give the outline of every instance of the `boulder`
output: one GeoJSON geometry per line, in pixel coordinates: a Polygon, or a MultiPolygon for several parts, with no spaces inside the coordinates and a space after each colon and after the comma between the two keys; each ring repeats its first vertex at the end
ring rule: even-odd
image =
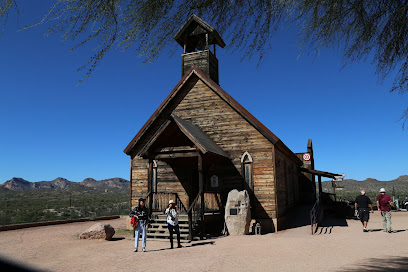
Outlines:
{"type": "Polygon", "coordinates": [[[115,232],[114,228],[109,224],[97,223],[89,228],[80,235],[80,239],[100,239],[111,240],[115,232]]]}
{"type": "Polygon", "coordinates": [[[249,228],[251,219],[250,202],[250,198],[247,190],[239,191],[235,189],[229,192],[225,209],[225,220],[226,226],[230,235],[245,235],[249,233],[249,228]]]}

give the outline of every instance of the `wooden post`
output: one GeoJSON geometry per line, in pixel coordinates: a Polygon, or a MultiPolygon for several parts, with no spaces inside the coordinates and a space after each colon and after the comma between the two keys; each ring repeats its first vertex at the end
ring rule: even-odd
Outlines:
{"type": "MultiPolygon", "coordinates": [[[[148,174],[148,194],[152,192],[152,184],[153,166],[153,160],[151,159],[149,159],[148,174]]],[[[153,207],[153,195],[150,195],[149,200],[149,214],[152,214],[153,207]]]]}
{"type": "Polygon", "coordinates": [[[188,213],[188,217],[189,233],[189,240],[192,241],[193,237],[192,221],[192,212],[191,209],[188,213]]]}
{"type": "Polygon", "coordinates": [[[322,193],[322,188],[321,175],[318,175],[318,179],[319,193],[319,201],[322,193]]]}
{"type": "Polygon", "coordinates": [[[201,217],[201,224],[200,239],[203,240],[204,238],[205,227],[204,220],[204,210],[205,206],[204,199],[204,181],[203,164],[203,160],[201,152],[198,157],[198,165],[199,183],[200,201],[201,209],[200,207],[201,217]]]}
{"type": "Polygon", "coordinates": [[[129,210],[131,211],[133,207],[132,206],[132,170],[133,162],[133,158],[131,158],[130,163],[130,197],[129,210]]]}

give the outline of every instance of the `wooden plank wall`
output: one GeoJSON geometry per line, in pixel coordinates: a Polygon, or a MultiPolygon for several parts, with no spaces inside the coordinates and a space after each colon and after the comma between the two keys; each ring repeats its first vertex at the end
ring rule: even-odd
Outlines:
{"type": "MultiPolygon", "coordinates": [[[[253,218],[266,218],[275,217],[275,204],[274,175],[272,159],[272,144],[240,115],[206,85],[202,81],[198,81],[192,89],[175,109],[174,114],[196,125],[227,153],[236,169],[236,173],[241,173],[241,158],[245,151],[249,152],[253,159],[254,193],[259,203],[255,203],[253,218]]],[[[242,190],[243,186],[243,180],[241,176],[229,176],[228,180],[224,177],[223,184],[228,190],[236,188],[242,190]]]]}
{"type": "Polygon", "coordinates": [[[283,152],[276,148],[275,151],[276,177],[278,214],[278,218],[279,217],[285,214],[289,209],[293,207],[298,203],[299,203],[301,194],[300,195],[299,172],[299,168],[294,161],[288,158],[283,152]]]}
{"type": "MultiPolygon", "coordinates": [[[[273,149],[273,144],[262,135],[239,114],[233,109],[206,85],[195,77],[187,82],[174,100],[158,118],[135,148],[137,150],[146,143],[149,138],[168,116],[172,112],[178,116],[193,123],[203,131],[228,154],[234,171],[225,166],[225,171],[221,170],[223,166],[217,168],[218,173],[229,173],[220,179],[222,187],[218,190],[224,194],[233,189],[243,190],[244,186],[241,174],[241,158],[245,151],[249,152],[253,159],[254,194],[256,198],[253,209],[252,217],[257,219],[268,218],[275,218],[282,215],[299,200],[299,170],[296,164],[277,148],[273,149]],[[274,162],[277,168],[275,177],[274,162]],[[276,189],[275,182],[276,178],[278,181],[276,189]],[[277,211],[276,202],[279,209],[279,215],[277,211]],[[272,159],[275,151],[275,160],[272,159]]],[[[188,207],[188,198],[185,190],[170,166],[159,161],[158,170],[158,192],[178,192],[183,203],[188,207]]],[[[136,204],[138,198],[146,196],[147,190],[148,161],[135,156],[132,161],[132,205],[136,204]]],[[[206,180],[214,173],[208,172],[206,180]]]]}
{"type": "Polygon", "coordinates": [[[132,199],[131,204],[132,202],[132,207],[134,207],[139,204],[138,203],[138,199],[142,197],[144,198],[148,193],[148,160],[146,160],[136,156],[132,160],[132,176],[131,185],[132,199]]]}
{"type": "Polygon", "coordinates": [[[176,175],[170,165],[166,163],[161,161],[157,161],[158,168],[157,169],[157,191],[160,192],[174,193],[177,192],[182,202],[187,209],[188,207],[188,196],[184,188],[176,175]]]}

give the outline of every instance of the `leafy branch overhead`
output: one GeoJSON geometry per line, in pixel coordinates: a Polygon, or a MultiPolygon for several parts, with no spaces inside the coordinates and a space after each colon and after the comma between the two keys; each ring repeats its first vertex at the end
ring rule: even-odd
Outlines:
{"type": "MultiPolygon", "coordinates": [[[[396,70],[392,92],[405,93],[408,88],[408,16],[408,2],[400,0],[380,0],[376,1],[358,0],[192,0],[151,0],[147,1],[133,0],[58,0],[49,10],[40,21],[24,29],[43,24],[49,25],[48,34],[61,33],[64,39],[77,41],[73,49],[88,43],[92,44],[97,48],[96,52],[79,70],[86,70],[86,80],[105,55],[114,47],[123,50],[133,50],[146,61],[154,61],[164,48],[174,47],[173,36],[188,17],[194,12],[217,28],[227,42],[228,48],[233,51],[240,51],[243,59],[256,56],[260,62],[271,47],[271,37],[278,29],[295,25],[299,27],[302,49],[313,52],[323,47],[333,47],[342,49],[345,64],[368,59],[375,66],[380,81],[396,70]]],[[[0,0],[0,19],[6,24],[8,14],[13,8],[18,11],[18,5],[24,5],[24,1],[12,0],[0,0]]]]}

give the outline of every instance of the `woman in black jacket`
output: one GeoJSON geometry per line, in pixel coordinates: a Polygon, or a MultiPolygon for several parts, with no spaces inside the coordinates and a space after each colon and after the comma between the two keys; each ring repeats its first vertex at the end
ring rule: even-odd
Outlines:
{"type": "Polygon", "coordinates": [[[135,228],[135,247],[134,252],[138,252],[138,246],[139,242],[140,232],[142,233],[142,251],[145,252],[146,250],[146,232],[148,228],[148,224],[149,220],[148,215],[148,210],[145,206],[145,199],[141,198],[139,200],[139,205],[132,210],[129,215],[131,217],[135,217],[137,224],[135,228]]]}

